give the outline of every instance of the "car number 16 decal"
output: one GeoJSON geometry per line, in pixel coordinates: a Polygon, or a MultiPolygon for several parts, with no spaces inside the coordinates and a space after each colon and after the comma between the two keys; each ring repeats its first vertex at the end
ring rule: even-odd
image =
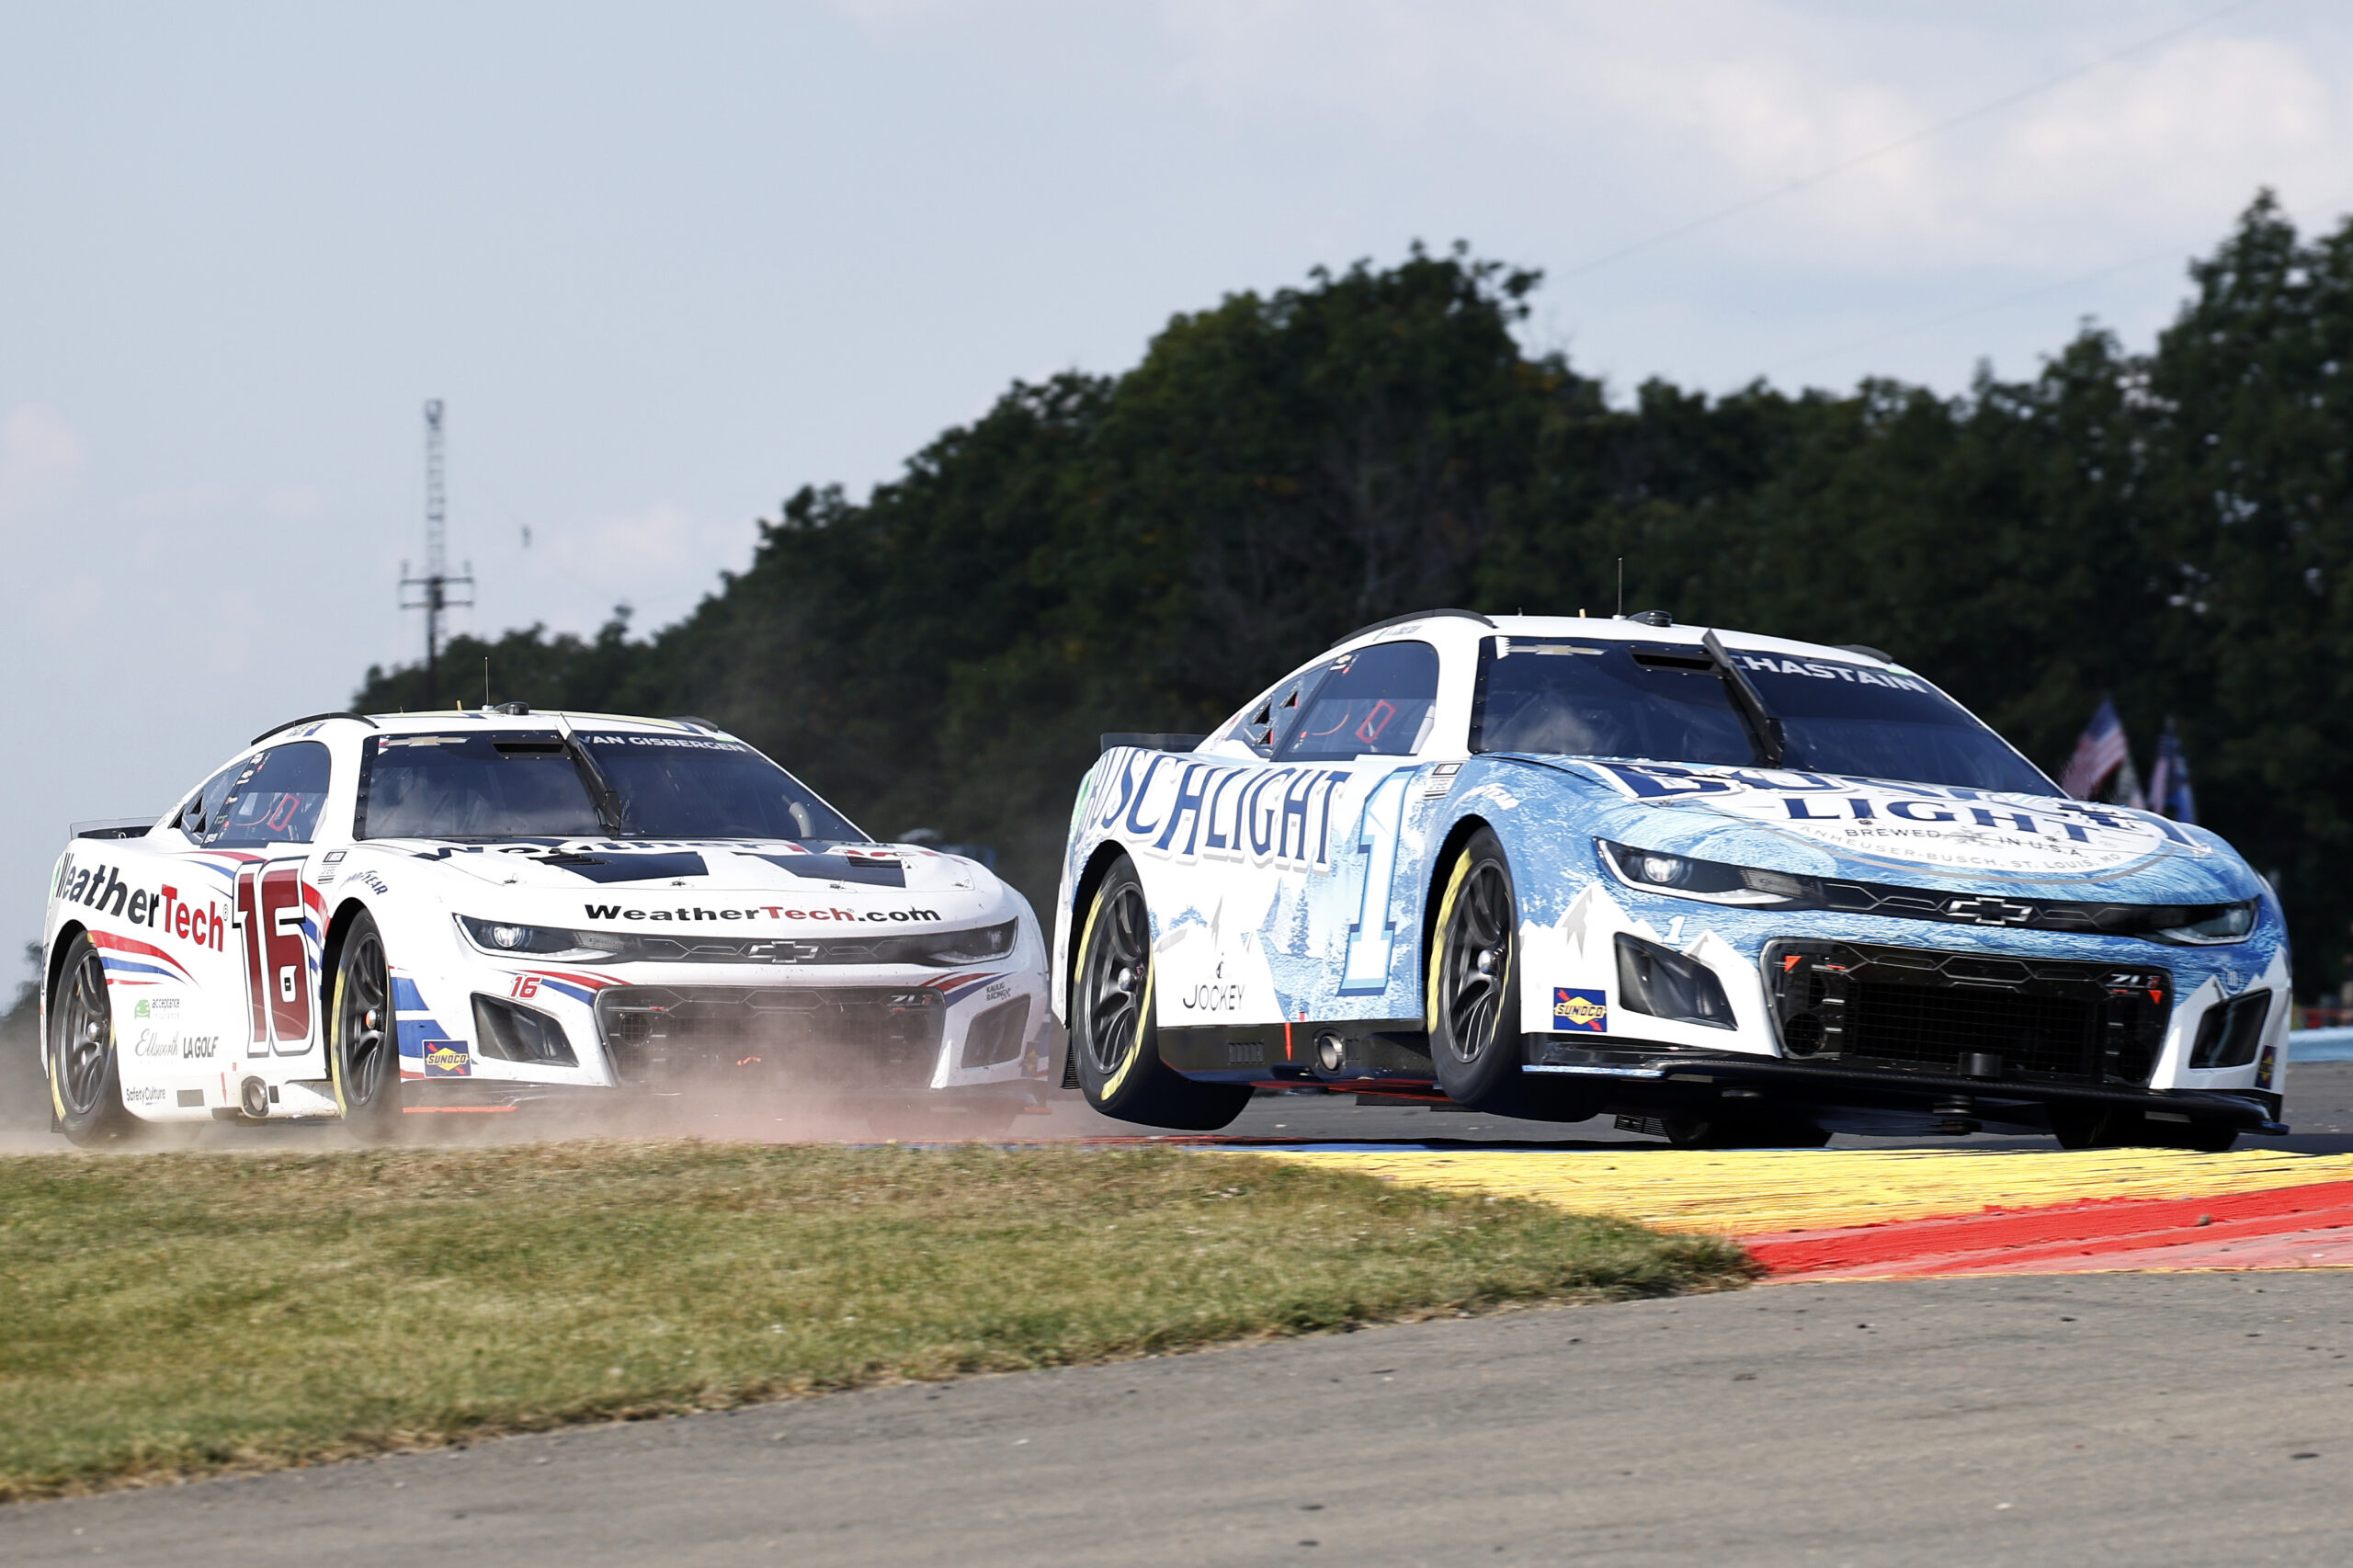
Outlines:
{"type": "Polygon", "coordinates": [[[1378,994],[1388,988],[1396,932],[1389,912],[1397,863],[1403,814],[1413,767],[1392,771],[1373,786],[1365,801],[1356,847],[1363,857],[1364,870],[1358,917],[1349,926],[1340,995],[1378,994]]]}

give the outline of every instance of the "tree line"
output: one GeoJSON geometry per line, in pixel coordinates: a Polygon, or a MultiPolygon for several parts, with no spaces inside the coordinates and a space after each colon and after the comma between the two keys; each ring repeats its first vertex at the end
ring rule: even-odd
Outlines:
{"type": "MultiPolygon", "coordinates": [[[[1131,370],[1014,384],[982,418],[942,434],[861,502],[835,487],[802,487],[762,525],[752,560],[684,619],[640,638],[620,615],[592,637],[527,628],[450,644],[451,668],[489,660],[498,696],[544,706],[709,717],[766,748],[882,836],[921,827],[999,846],[1004,872],[1042,906],[1051,897],[1073,790],[1105,730],[1207,730],[1269,680],[1360,624],[1436,604],[1531,613],[1614,609],[1622,556],[1629,608],[1665,608],[1679,620],[1884,649],[1966,701],[2055,775],[2101,697],[2112,694],[2144,764],[2165,720],[2179,727],[2204,817],[2277,881],[2290,913],[2302,990],[2346,978],[2353,803],[2353,222],[2307,241],[2266,192],[2189,275],[2188,297],[2146,353],[2088,324],[2026,380],[1979,379],[1959,397],[1876,378],[1844,394],[1753,385],[1717,398],[1654,379],[1619,400],[1557,354],[1530,354],[1517,333],[1540,275],[1455,251],[1349,269],[1173,318],[1131,370]]],[[[354,702],[365,711],[427,706],[422,666],[371,667],[354,702]]]]}

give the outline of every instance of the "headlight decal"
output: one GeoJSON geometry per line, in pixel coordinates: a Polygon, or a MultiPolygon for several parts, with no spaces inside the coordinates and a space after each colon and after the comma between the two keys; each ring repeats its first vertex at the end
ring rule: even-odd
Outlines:
{"type": "Polygon", "coordinates": [[[1759,910],[1834,912],[1995,928],[2045,930],[2082,935],[2129,937],[2168,945],[2206,946],[2244,942],[2260,920],[2257,901],[2190,905],[2092,903],[1904,887],[1785,873],[1595,840],[1603,867],[1624,885],[1653,894],[1759,910]]]}
{"type": "Polygon", "coordinates": [[[936,968],[955,968],[1003,960],[1012,955],[1019,941],[1018,921],[923,934],[878,935],[868,938],[704,936],[579,930],[493,921],[460,915],[458,922],[471,944],[490,956],[533,960],[611,963],[644,962],[774,965],[895,964],[936,968]]]}

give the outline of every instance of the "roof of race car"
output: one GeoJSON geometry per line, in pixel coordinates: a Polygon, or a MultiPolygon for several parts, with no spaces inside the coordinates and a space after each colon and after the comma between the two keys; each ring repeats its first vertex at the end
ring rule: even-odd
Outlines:
{"type": "Polygon", "coordinates": [[[1528,639],[1568,637],[1699,645],[1710,631],[1716,631],[1727,645],[1800,657],[1836,659],[1893,668],[1899,666],[1884,654],[1858,646],[1837,646],[1762,635],[1729,629],[1670,622],[1662,626],[1627,617],[1496,615],[1489,617],[1459,610],[1435,610],[1417,617],[1402,617],[1359,630],[1333,646],[1334,653],[1362,643],[1443,632],[1452,628],[1467,638],[1492,634],[1528,639]]]}
{"type": "Polygon", "coordinates": [[[589,711],[544,709],[514,711],[489,709],[438,710],[366,715],[350,711],[319,714],[280,724],[255,739],[256,744],[298,732],[310,733],[322,724],[339,721],[363,725],[371,730],[395,733],[447,731],[454,727],[480,726],[485,731],[547,730],[551,721],[561,721],[572,727],[620,728],[649,733],[682,733],[734,738],[709,721],[687,718],[661,719],[589,711]]]}

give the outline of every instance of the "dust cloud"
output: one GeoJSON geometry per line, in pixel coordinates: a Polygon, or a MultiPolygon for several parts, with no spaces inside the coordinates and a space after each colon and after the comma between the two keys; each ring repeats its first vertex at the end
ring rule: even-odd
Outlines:
{"type": "MultiPolygon", "coordinates": [[[[127,1153],[182,1149],[238,1150],[350,1149],[369,1142],[397,1145],[477,1146],[585,1139],[676,1139],[749,1143],[1037,1143],[1132,1136],[1145,1130],[1093,1113],[1075,1091],[1049,1088],[1043,1104],[1026,1111],[1006,1105],[981,1109],[919,1094],[887,1102],[847,1100],[817,1083],[781,1078],[756,1084],[705,1082],[664,1090],[634,1089],[522,1103],[500,1109],[411,1108],[389,1139],[362,1140],[356,1130],[333,1122],[189,1123],[144,1125],[112,1147],[127,1153]]],[[[52,1130],[38,1044],[31,1029],[0,1034],[0,1154],[68,1153],[74,1146],[52,1130]]],[[[1052,1060],[1060,1064],[1062,1042],[1057,1029],[1052,1060]]]]}

